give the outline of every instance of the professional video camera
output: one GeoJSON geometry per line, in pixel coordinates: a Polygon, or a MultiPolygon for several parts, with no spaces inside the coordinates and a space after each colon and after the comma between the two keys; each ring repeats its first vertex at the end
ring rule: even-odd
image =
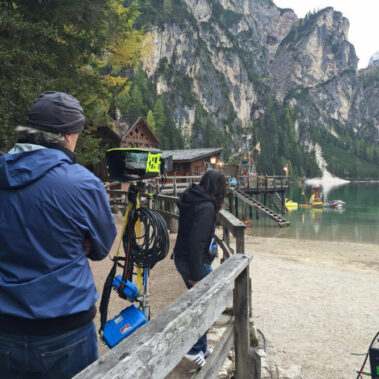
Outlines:
{"type": "Polygon", "coordinates": [[[106,156],[108,168],[108,174],[112,179],[124,182],[153,178],[166,173],[172,170],[172,156],[162,158],[162,150],[151,148],[115,148],[107,151],[106,156]]]}
{"type": "MultiPolygon", "coordinates": [[[[156,210],[142,207],[140,203],[140,196],[148,187],[144,179],[155,178],[172,170],[172,156],[162,159],[162,150],[149,148],[115,148],[107,151],[106,155],[109,177],[120,182],[131,182],[128,189],[128,199],[121,231],[121,235],[116,254],[113,258],[113,266],[104,284],[100,307],[100,319],[101,323],[99,333],[103,342],[109,347],[113,347],[147,322],[150,316],[149,274],[154,265],[165,258],[169,250],[169,237],[166,222],[160,213],[156,210]],[[138,307],[133,304],[124,309],[112,319],[107,321],[108,308],[112,287],[121,298],[133,303],[139,303],[138,307]],[[118,267],[122,267],[122,275],[115,275],[118,267]],[[123,244],[125,256],[121,256],[120,245],[123,244]],[[137,275],[137,285],[132,283],[133,275],[137,275]]],[[[149,198],[153,198],[153,193],[149,190],[147,194],[149,198]]]]}

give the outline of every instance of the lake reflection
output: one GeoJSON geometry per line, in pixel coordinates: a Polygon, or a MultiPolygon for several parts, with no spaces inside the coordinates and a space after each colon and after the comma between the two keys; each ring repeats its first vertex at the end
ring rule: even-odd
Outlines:
{"type": "MultiPolygon", "coordinates": [[[[251,227],[246,230],[248,235],[302,239],[341,241],[346,241],[379,244],[379,183],[351,183],[340,187],[331,189],[327,196],[331,200],[342,200],[346,202],[346,206],[340,209],[324,208],[300,208],[288,212],[284,217],[290,221],[291,225],[286,228],[280,228],[274,221],[261,214],[259,221],[255,219],[255,211],[254,209],[251,227]]],[[[301,186],[297,184],[291,184],[290,188],[287,194],[288,198],[299,203],[304,203],[304,199],[301,186]]],[[[311,187],[305,187],[307,198],[311,196],[311,187]]]]}

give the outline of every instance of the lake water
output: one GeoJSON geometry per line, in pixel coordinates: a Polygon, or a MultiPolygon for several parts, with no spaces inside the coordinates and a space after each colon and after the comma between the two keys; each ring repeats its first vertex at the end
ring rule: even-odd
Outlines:
{"type": "MultiPolygon", "coordinates": [[[[248,235],[270,237],[319,240],[359,242],[379,245],[379,183],[368,183],[350,183],[330,190],[327,197],[331,200],[342,200],[346,202],[346,206],[342,209],[319,208],[300,208],[288,212],[284,217],[291,222],[290,226],[281,228],[271,219],[261,213],[259,221],[255,219],[255,210],[254,209],[251,226],[246,231],[248,235]]],[[[290,187],[286,194],[288,198],[299,203],[304,203],[304,199],[302,195],[302,189],[299,184],[293,183],[290,187]]],[[[308,199],[312,192],[311,187],[305,187],[308,199]]]]}

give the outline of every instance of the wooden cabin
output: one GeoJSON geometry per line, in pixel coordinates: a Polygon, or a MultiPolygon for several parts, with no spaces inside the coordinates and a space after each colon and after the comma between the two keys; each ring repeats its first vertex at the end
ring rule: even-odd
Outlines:
{"type": "MultiPolygon", "coordinates": [[[[107,149],[120,147],[120,136],[111,127],[105,126],[103,127],[98,127],[96,136],[101,139],[100,145],[100,149],[105,152],[107,149]]],[[[87,167],[91,171],[99,178],[103,181],[109,181],[108,177],[107,166],[105,156],[99,163],[93,164],[87,167]]]]}
{"type": "Polygon", "coordinates": [[[163,157],[173,155],[173,171],[167,174],[170,176],[174,175],[174,171],[177,176],[196,176],[204,174],[208,168],[219,169],[223,169],[223,164],[221,157],[222,148],[202,148],[198,149],[169,150],[163,150],[163,157]]]}
{"type": "Polygon", "coordinates": [[[120,147],[142,147],[159,148],[160,144],[159,140],[151,128],[143,117],[135,116],[131,116],[129,117],[125,117],[118,121],[116,125],[116,128],[121,139],[120,143],[120,147]]]}
{"type": "MultiPolygon", "coordinates": [[[[113,122],[113,128],[108,126],[99,127],[97,131],[97,137],[101,139],[100,148],[104,151],[111,148],[128,147],[144,147],[159,148],[160,143],[153,131],[143,117],[132,116],[130,117],[125,117],[119,120],[113,122]]],[[[109,181],[106,161],[105,157],[102,161],[96,164],[88,166],[89,171],[90,170],[103,181],[109,181]]]]}

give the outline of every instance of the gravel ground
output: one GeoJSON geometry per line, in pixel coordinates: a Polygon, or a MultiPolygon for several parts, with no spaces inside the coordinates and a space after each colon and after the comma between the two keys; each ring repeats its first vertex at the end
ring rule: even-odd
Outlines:
{"type": "Polygon", "coordinates": [[[351,353],[365,353],[372,339],[379,329],[379,250],[377,245],[336,242],[327,242],[248,237],[246,241],[246,251],[252,253],[254,257],[251,266],[253,294],[253,315],[256,327],[264,333],[267,341],[267,360],[272,367],[278,366],[284,373],[279,377],[320,378],[354,378],[365,357],[351,355],[351,353]],[[285,371],[292,374],[284,375],[285,371]]]}
{"type": "MultiPolygon", "coordinates": [[[[247,236],[245,251],[253,256],[251,271],[253,295],[253,316],[256,327],[263,332],[267,342],[267,364],[273,368],[278,368],[280,378],[354,378],[356,370],[360,368],[364,357],[351,355],[351,353],[364,353],[379,328],[379,249],[376,245],[335,242],[326,242],[254,237],[247,236]]],[[[151,313],[153,317],[181,295],[186,289],[169,256],[165,260],[157,264],[151,272],[151,313]]],[[[106,259],[100,262],[91,262],[96,284],[100,295],[106,277],[111,267],[111,261],[106,259]]],[[[114,316],[128,305],[113,293],[108,318],[114,316]]],[[[182,363],[178,373],[170,378],[183,378],[190,368],[182,363]]],[[[103,354],[109,349],[99,342],[99,354],[103,354]]],[[[114,254],[119,237],[117,237],[110,254],[114,254]]],[[[116,225],[121,225],[121,216],[116,214],[116,225]]],[[[172,249],[176,235],[170,235],[172,249]]],[[[99,313],[95,321],[99,327],[99,313]]]]}

